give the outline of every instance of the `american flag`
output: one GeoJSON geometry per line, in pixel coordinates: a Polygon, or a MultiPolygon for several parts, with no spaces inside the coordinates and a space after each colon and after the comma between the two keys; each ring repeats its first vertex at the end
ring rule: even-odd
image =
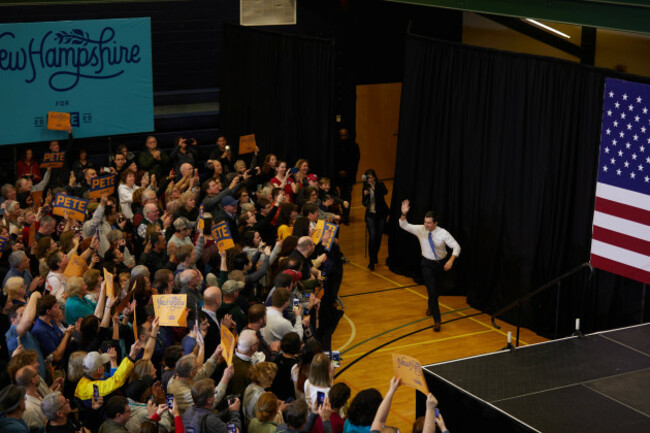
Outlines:
{"type": "Polygon", "coordinates": [[[591,252],[591,264],[595,267],[645,283],[650,283],[650,86],[616,79],[607,79],[605,84],[599,165],[593,225],[591,252]]]}

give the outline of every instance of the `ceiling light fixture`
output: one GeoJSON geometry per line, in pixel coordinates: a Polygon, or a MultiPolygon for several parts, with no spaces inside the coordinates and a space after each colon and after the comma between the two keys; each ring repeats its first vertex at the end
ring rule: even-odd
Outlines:
{"type": "Polygon", "coordinates": [[[553,28],[533,19],[528,18],[524,18],[525,21],[542,28],[549,31],[566,38],[570,40],[570,36],[553,28]]]}

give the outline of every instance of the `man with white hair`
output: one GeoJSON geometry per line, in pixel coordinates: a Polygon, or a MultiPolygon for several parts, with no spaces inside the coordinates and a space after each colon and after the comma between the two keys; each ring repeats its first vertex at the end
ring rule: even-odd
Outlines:
{"type": "Polygon", "coordinates": [[[181,287],[180,294],[187,294],[187,306],[196,316],[197,310],[197,306],[203,302],[202,294],[199,290],[202,280],[201,274],[196,269],[187,269],[181,273],[179,278],[181,287]]]}
{"type": "Polygon", "coordinates": [[[234,374],[229,384],[227,394],[232,394],[243,395],[245,388],[252,382],[248,374],[250,367],[255,363],[254,357],[259,346],[259,342],[255,331],[246,329],[240,333],[234,355],[232,361],[234,368],[234,374]]]}
{"type": "Polygon", "coordinates": [[[142,194],[141,203],[137,210],[134,211],[133,224],[137,228],[144,218],[144,207],[148,204],[152,204],[157,207],[158,203],[158,199],[155,191],[149,189],[145,189],[142,194]]]}
{"type": "Polygon", "coordinates": [[[162,233],[165,234],[166,229],[170,226],[173,220],[173,215],[163,214],[162,219],[160,217],[160,211],[155,203],[147,203],[143,209],[143,219],[137,227],[137,234],[141,239],[145,239],[146,235],[147,227],[152,224],[158,224],[161,228],[162,233]]]}
{"type": "Polygon", "coordinates": [[[30,292],[34,289],[30,287],[33,277],[30,271],[30,261],[28,256],[24,252],[19,250],[11,253],[8,258],[8,262],[10,266],[10,269],[5,276],[2,284],[3,288],[8,279],[14,277],[19,277],[23,279],[26,287],[29,287],[30,292]]]}
{"type": "Polygon", "coordinates": [[[58,392],[54,392],[45,396],[41,402],[41,408],[44,415],[49,422],[47,425],[47,431],[53,433],[70,433],[79,431],[79,427],[74,425],[68,420],[68,416],[72,411],[70,404],[68,399],[58,392]]]}

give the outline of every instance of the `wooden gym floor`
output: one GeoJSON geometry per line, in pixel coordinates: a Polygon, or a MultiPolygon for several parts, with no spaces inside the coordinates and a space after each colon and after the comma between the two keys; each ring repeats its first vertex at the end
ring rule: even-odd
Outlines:
{"type": "MultiPolygon", "coordinates": [[[[392,373],[392,353],[399,353],[415,357],[424,365],[482,354],[499,350],[506,345],[507,332],[512,330],[514,339],[516,328],[499,320],[500,330],[491,325],[489,316],[469,307],[464,296],[443,296],[439,299],[442,315],[442,331],[435,334],[431,328],[432,320],[425,315],[427,304],[426,287],[416,284],[412,279],[392,273],[385,264],[387,254],[387,236],[383,239],[379,256],[380,265],[376,265],[374,273],[367,268],[368,260],[365,256],[365,235],[364,208],[360,205],[361,183],[354,186],[350,226],[341,226],[339,237],[342,250],[351,263],[344,265],[344,276],[339,295],[344,303],[345,313],[333,337],[332,349],[341,351],[342,362],[335,375],[353,362],[359,360],[336,378],[334,382],[345,382],[352,390],[352,396],[365,388],[376,388],[385,396],[392,373]]],[[[410,433],[415,417],[415,390],[400,386],[393,401],[387,425],[398,427],[402,433],[410,433]]],[[[521,328],[520,345],[542,342],[547,340],[526,329],[521,328]]],[[[392,192],[392,181],[386,181],[387,188],[392,192]]],[[[452,432],[454,426],[447,426],[452,432]]],[[[390,205],[390,195],[387,199],[390,205]]]]}

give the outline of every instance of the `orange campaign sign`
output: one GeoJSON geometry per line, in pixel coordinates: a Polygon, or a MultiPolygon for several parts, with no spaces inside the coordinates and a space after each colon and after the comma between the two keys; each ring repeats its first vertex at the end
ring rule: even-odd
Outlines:
{"type": "Polygon", "coordinates": [[[65,152],[49,152],[44,154],[43,161],[40,165],[41,168],[61,168],[65,160],[65,152]]]}
{"type": "Polygon", "coordinates": [[[116,175],[109,175],[105,176],[92,178],[89,191],[89,199],[99,198],[103,195],[110,195],[114,193],[115,189],[115,185],[116,175]]]}
{"type": "Polygon", "coordinates": [[[187,294],[175,294],[173,295],[153,295],[152,297],[154,306],[155,316],[160,319],[160,326],[174,326],[187,327],[187,294]]]}
{"type": "Polygon", "coordinates": [[[89,268],[86,262],[76,254],[73,254],[70,258],[63,274],[67,277],[78,277],[82,276],[84,272],[89,268]]]}
{"type": "Polygon", "coordinates": [[[220,253],[231,248],[235,247],[228,225],[226,221],[222,221],[212,227],[211,231],[213,236],[217,242],[218,249],[220,253]]]}
{"type": "Polygon", "coordinates": [[[412,387],[420,391],[426,395],[428,395],[429,391],[425,380],[420,362],[414,358],[406,355],[392,354],[393,364],[394,376],[400,378],[402,384],[412,387]]]}
{"type": "Polygon", "coordinates": [[[70,113],[60,112],[48,112],[47,128],[50,130],[60,130],[65,131],[69,129],[71,125],[71,117],[70,113]]]}
{"type": "Polygon", "coordinates": [[[241,136],[239,142],[239,154],[251,153],[255,151],[257,147],[254,133],[249,135],[241,136]]]}
{"type": "Polygon", "coordinates": [[[103,267],[104,278],[106,290],[106,296],[110,298],[114,297],[115,296],[114,285],[114,275],[108,271],[104,268],[103,267]]]}
{"type": "Polygon", "coordinates": [[[236,338],[228,328],[222,324],[221,327],[221,338],[222,354],[228,366],[232,366],[232,360],[235,348],[236,338]]]}
{"type": "Polygon", "coordinates": [[[325,220],[318,220],[317,224],[316,225],[314,233],[312,235],[312,239],[316,245],[317,244],[321,241],[325,227],[325,220]]]}
{"type": "Polygon", "coordinates": [[[5,247],[8,240],[8,237],[0,237],[0,257],[1,257],[3,252],[4,252],[5,247]]]}
{"type": "Polygon", "coordinates": [[[33,244],[35,240],[36,228],[36,224],[35,222],[31,224],[29,229],[28,244],[29,246],[33,245],[33,244]]]}
{"type": "Polygon", "coordinates": [[[203,209],[204,207],[202,203],[200,206],[199,213],[199,215],[197,225],[197,230],[199,233],[203,233],[205,222],[203,215],[203,209]]]}
{"type": "Polygon", "coordinates": [[[43,202],[43,192],[42,190],[40,191],[31,191],[30,194],[32,198],[33,202],[33,208],[37,208],[41,206],[43,202]]]}
{"type": "Polygon", "coordinates": [[[73,219],[83,222],[86,216],[86,209],[88,204],[88,200],[62,194],[57,194],[53,204],[53,214],[64,217],[68,216],[73,219]]]}

